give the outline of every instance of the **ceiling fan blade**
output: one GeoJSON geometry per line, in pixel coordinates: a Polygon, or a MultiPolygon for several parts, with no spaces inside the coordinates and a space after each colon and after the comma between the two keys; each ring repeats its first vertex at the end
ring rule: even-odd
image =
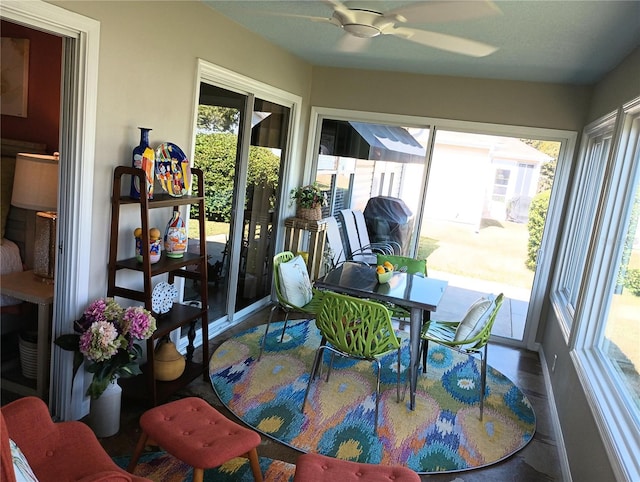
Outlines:
{"type": "Polygon", "coordinates": [[[462,1],[431,1],[414,3],[397,8],[385,13],[385,17],[394,16],[400,20],[409,23],[439,23],[453,21],[460,21],[493,16],[502,15],[502,12],[494,2],[489,0],[464,0],[462,1]]]}
{"type": "Polygon", "coordinates": [[[349,10],[349,8],[340,1],[338,0],[323,0],[326,4],[330,5],[335,11],[344,12],[349,10]]]}
{"type": "Polygon", "coordinates": [[[357,11],[351,10],[345,5],[341,2],[337,0],[323,0],[323,2],[329,5],[333,8],[334,14],[333,12],[334,18],[338,18],[338,22],[343,23],[341,24],[355,22],[356,20],[357,11]]]}
{"type": "Polygon", "coordinates": [[[371,40],[370,38],[363,38],[355,36],[345,32],[339,40],[336,47],[339,51],[349,53],[354,53],[361,52],[367,48],[371,40]]]}
{"type": "Polygon", "coordinates": [[[390,34],[423,45],[464,55],[475,57],[483,57],[489,55],[498,50],[498,48],[487,44],[455,36],[434,32],[408,28],[400,27],[398,28],[386,29],[382,34],[390,34]]]}
{"type": "Polygon", "coordinates": [[[323,17],[297,14],[277,12],[266,11],[258,10],[254,10],[253,13],[261,15],[270,16],[282,17],[289,18],[298,18],[308,20],[315,22],[324,23],[330,23],[339,27],[342,27],[338,20],[333,17],[323,17]]]}

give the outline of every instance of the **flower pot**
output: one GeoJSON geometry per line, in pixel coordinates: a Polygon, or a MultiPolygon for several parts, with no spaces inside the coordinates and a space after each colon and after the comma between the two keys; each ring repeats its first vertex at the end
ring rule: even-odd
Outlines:
{"type": "Polygon", "coordinates": [[[104,392],[97,398],[91,400],[89,419],[89,425],[99,438],[115,435],[119,430],[120,426],[120,417],[122,389],[117,382],[117,379],[113,379],[107,386],[104,392]]]}
{"type": "Polygon", "coordinates": [[[322,211],[320,206],[316,205],[315,207],[310,208],[306,208],[299,206],[297,208],[296,217],[300,219],[315,221],[322,219],[322,211]]]}
{"type": "MultiPolygon", "coordinates": [[[[149,253],[150,263],[153,264],[159,261],[161,257],[161,248],[162,242],[159,238],[154,240],[150,240],[149,253]]],[[[142,238],[136,236],[135,241],[135,253],[136,259],[139,263],[143,263],[142,248],[142,238]]]]}

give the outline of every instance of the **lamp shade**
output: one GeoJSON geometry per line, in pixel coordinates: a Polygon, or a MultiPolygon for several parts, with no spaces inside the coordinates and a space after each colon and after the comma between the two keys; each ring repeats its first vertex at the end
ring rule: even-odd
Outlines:
{"type": "Polygon", "coordinates": [[[37,154],[17,153],[11,204],[20,208],[41,211],[55,211],[57,207],[58,179],[58,156],[37,154]]]}

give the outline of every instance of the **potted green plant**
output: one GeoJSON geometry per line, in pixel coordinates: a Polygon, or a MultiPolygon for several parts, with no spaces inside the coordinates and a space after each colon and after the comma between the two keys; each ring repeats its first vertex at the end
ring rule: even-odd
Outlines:
{"type": "Polygon", "coordinates": [[[291,199],[296,202],[297,209],[296,213],[296,217],[309,220],[318,220],[322,218],[321,207],[326,205],[327,201],[325,193],[320,188],[317,182],[300,187],[295,188],[291,190],[291,199]]]}

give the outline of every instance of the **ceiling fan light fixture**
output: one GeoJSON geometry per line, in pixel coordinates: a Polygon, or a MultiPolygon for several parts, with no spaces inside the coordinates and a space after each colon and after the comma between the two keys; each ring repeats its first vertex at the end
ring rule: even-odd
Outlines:
{"type": "Polygon", "coordinates": [[[381,34],[381,30],[371,25],[356,23],[348,23],[341,26],[347,32],[357,37],[364,38],[372,38],[377,36],[381,34]]]}

